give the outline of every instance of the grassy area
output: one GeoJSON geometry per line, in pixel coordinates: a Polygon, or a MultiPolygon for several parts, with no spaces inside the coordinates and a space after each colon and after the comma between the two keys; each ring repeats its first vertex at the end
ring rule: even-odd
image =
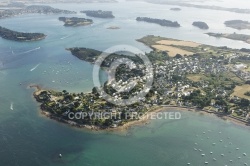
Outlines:
{"type": "Polygon", "coordinates": [[[204,75],[200,74],[191,74],[187,75],[187,78],[192,81],[197,82],[198,82],[204,79],[206,77],[204,75]]]}
{"type": "Polygon", "coordinates": [[[176,48],[178,47],[163,45],[153,45],[150,47],[152,47],[157,50],[163,51],[167,51],[169,56],[171,57],[175,57],[177,55],[175,54],[186,55],[192,55],[195,53],[187,51],[182,49],[176,48]]]}
{"type": "Polygon", "coordinates": [[[248,91],[250,91],[250,85],[246,84],[245,84],[241,86],[236,86],[235,90],[234,88],[234,93],[232,95],[242,98],[244,98],[250,100],[250,96],[247,96],[243,94],[246,93],[248,91]]]}
{"type": "Polygon", "coordinates": [[[166,39],[166,38],[161,37],[157,36],[149,35],[147,36],[137,40],[138,41],[143,43],[148,46],[150,46],[156,44],[158,41],[166,39]]]}
{"type": "Polygon", "coordinates": [[[175,56],[177,53],[181,55],[190,55],[195,54],[193,53],[200,54],[206,56],[212,56],[210,55],[217,56],[223,55],[225,56],[230,55],[230,54],[232,50],[230,50],[223,48],[216,47],[205,45],[198,43],[189,41],[185,41],[168,38],[161,37],[157,36],[150,35],[148,36],[147,36],[137,40],[137,41],[141,42],[155,50],[164,51],[168,52],[169,56],[175,56]]]}
{"type": "Polygon", "coordinates": [[[238,77],[233,73],[232,72],[229,72],[225,73],[225,75],[226,77],[231,79],[233,81],[239,84],[243,84],[245,82],[243,80],[238,77]]]}

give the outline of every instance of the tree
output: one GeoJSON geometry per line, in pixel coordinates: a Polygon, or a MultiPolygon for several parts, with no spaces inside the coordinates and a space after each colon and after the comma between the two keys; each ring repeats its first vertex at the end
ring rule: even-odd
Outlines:
{"type": "Polygon", "coordinates": [[[244,107],[248,107],[250,105],[250,101],[246,99],[241,99],[239,105],[240,103],[240,106],[244,107]]]}
{"type": "Polygon", "coordinates": [[[182,55],[178,54],[176,54],[175,58],[179,59],[182,58],[182,55]]]}
{"type": "Polygon", "coordinates": [[[111,126],[113,124],[113,120],[111,119],[106,119],[104,123],[105,126],[111,126]]]}
{"type": "Polygon", "coordinates": [[[97,94],[98,93],[97,88],[98,87],[94,87],[92,90],[93,95],[94,94],[97,94]]]}

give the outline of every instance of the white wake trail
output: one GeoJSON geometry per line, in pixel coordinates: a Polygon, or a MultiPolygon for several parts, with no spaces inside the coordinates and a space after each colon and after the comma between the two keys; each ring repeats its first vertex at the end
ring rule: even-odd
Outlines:
{"type": "Polygon", "coordinates": [[[62,40],[67,38],[71,36],[72,35],[70,35],[60,38],[62,40]]]}
{"type": "Polygon", "coordinates": [[[38,64],[34,67],[31,69],[30,70],[31,72],[35,70],[40,64],[41,63],[38,64]]]}
{"type": "Polygon", "coordinates": [[[18,54],[16,55],[26,54],[40,49],[42,47],[37,47],[37,48],[26,51],[18,54]]]}

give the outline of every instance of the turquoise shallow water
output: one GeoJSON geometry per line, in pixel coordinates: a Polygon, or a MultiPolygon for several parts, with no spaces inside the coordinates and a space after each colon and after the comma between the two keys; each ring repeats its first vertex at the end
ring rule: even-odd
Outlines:
{"type": "MultiPolygon", "coordinates": [[[[153,5],[141,2],[121,2],[116,4],[66,4],[56,4],[55,7],[80,11],[84,9],[97,9],[112,10],[117,17],[112,20],[93,19],[95,23],[91,26],[74,28],[62,27],[63,23],[58,21],[58,15],[30,15],[0,20],[0,25],[19,31],[42,32],[48,35],[45,40],[31,43],[21,43],[0,39],[0,161],[0,165],[20,166],[47,165],[63,165],[68,166],[97,165],[176,165],[180,166],[189,163],[193,165],[204,165],[205,160],[211,165],[229,165],[238,166],[250,161],[250,145],[249,141],[250,135],[248,128],[240,127],[213,117],[203,116],[195,113],[183,112],[182,119],[177,121],[169,120],[152,120],[149,125],[132,128],[126,136],[110,133],[99,133],[99,134],[76,130],[40,116],[36,104],[32,98],[33,90],[26,87],[33,83],[38,84],[45,88],[51,88],[59,90],[66,89],[73,92],[89,91],[93,88],[92,77],[92,67],[89,63],[81,62],[64,49],[77,46],[88,47],[103,50],[118,44],[130,44],[144,51],[149,51],[150,49],[134,40],[149,34],[158,35],[220,46],[225,45],[236,48],[249,47],[249,45],[241,42],[207,37],[204,32],[191,26],[194,20],[200,19],[210,24],[210,31],[217,32],[233,32],[237,30],[224,27],[223,21],[233,18],[240,18],[250,19],[250,15],[242,15],[233,13],[213,11],[202,11],[198,9],[191,9],[185,8],[179,13],[169,11],[170,6],[153,5]],[[138,23],[134,20],[138,16],[149,16],[177,20],[181,23],[182,27],[178,29],[161,27],[153,24],[138,23]],[[105,28],[114,25],[122,28],[119,30],[109,30],[105,28]],[[58,153],[63,153],[63,160],[58,159],[58,153]],[[201,149],[202,153],[194,150],[194,148],[201,149]],[[243,157],[243,153],[247,153],[248,157],[243,157]],[[12,103],[14,110],[9,109],[12,103]],[[213,151],[213,155],[209,155],[210,151],[213,151]],[[201,157],[203,152],[207,156],[201,157]],[[211,160],[216,157],[216,162],[211,160]],[[239,155],[243,158],[238,160],[239,155]],[[211,145],[216,142],[216,146],[211,145]],[[224,157],[219,156],[223,153],[224,157]],[[232,159],[233,163],[228,162],[232,159]],[[238,146],[240,150],[236,150],[238,146]]],[[[250,31],[237,31],[245,34],[250,31]]]]}

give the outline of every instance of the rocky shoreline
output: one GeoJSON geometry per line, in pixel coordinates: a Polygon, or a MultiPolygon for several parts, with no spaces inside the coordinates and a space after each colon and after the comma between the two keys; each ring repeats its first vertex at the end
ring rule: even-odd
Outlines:
{"type": "MultiPolygon", "coordinates": [[[[80,124],[74,121],[68,120],[63,117],[51,114],[51,113],[45,110],[44,110],[40,107],[41,114],[46,117],[56,121],[60,123],[63,123],[71,126],[76,128],[99,132],[97,131],[112,131],[119,132],[123,131],[125,132],[129,129],[134,126],[139,126],[148,124],[151,119],[148,119],[155,113],[161,112],[178,111],[190,111],[198,113],[202,113],[208,115],[213,115],[221,119],[222,120],[228,120],[234,124],[244,126],[250,126],[250,125],[249,121],[237,118],[230,115],[224,113],[211,111],[207,109],[201,109],[194,107],[189,107],[173,105],[163,105],[159,106],[154,106],[146,113],[141,118],[136,120],[132,120],[121,125],[116,127],[109,127],[93,125],[85,124],[80,124]]],[[[37,95],[43,91],[40,86],[36,85],[31,85],[28,87],[36,89],[35,90],[34,94],[33,92],[33,96],[36,100],[37,99],[37,95]]]]}

